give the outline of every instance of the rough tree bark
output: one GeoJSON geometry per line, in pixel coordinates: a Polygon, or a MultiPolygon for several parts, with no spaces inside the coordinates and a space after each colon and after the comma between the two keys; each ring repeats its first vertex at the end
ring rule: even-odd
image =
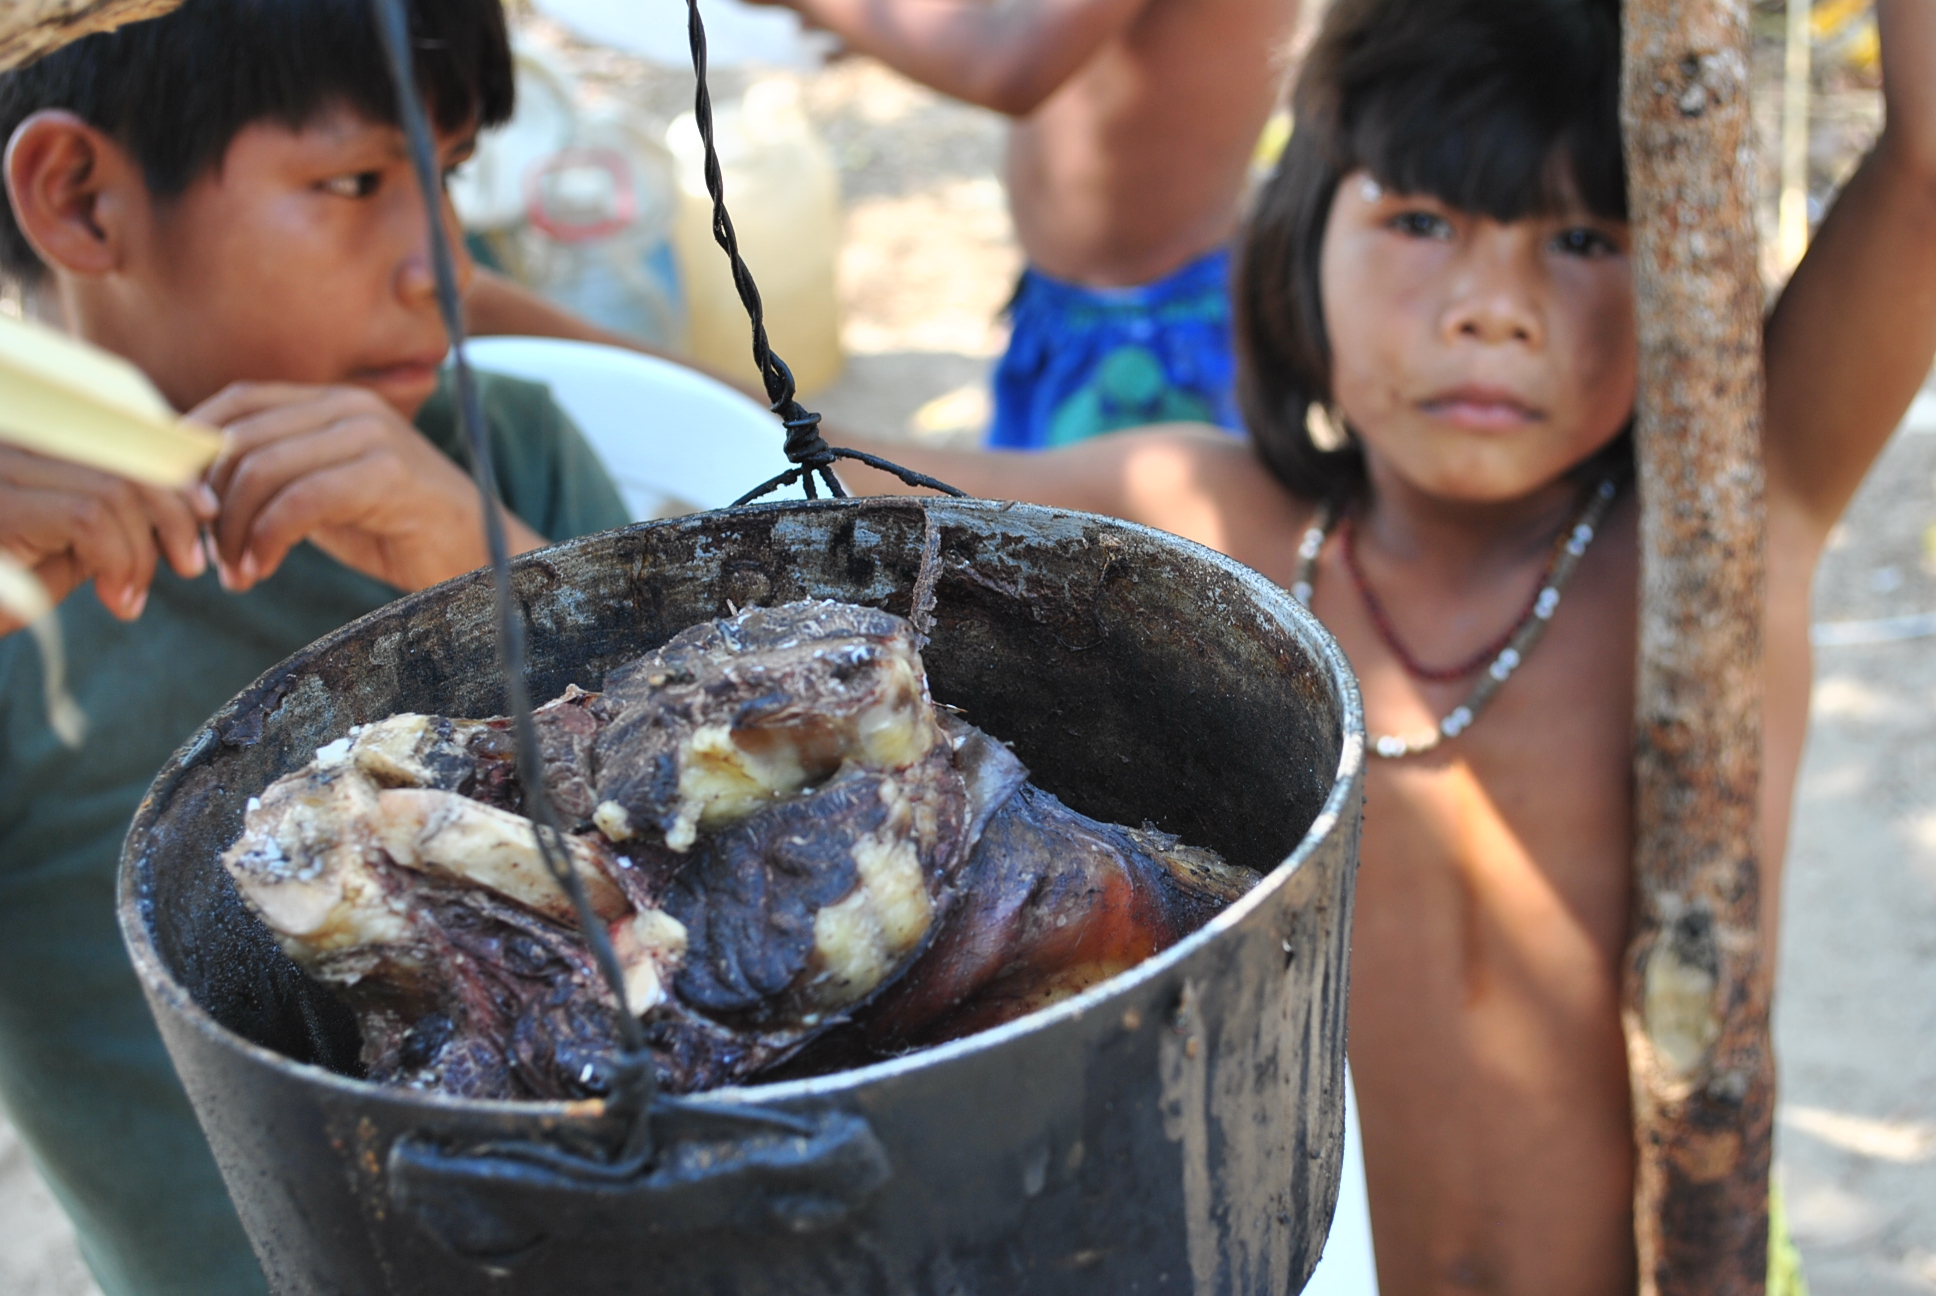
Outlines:
{"type": "Polygon", "coordinates": [[[154,17],[178,7],[183,0],[0,0],[0,72],[16,67],[83,36],[112,29],[139,20],[154,17]]]}
{"type": "Polygon", "coordinates": [[[1761,295],[1757,266],[1747,0],[1625,0],[1623,102],[1641,359],[1637,432],[1641,498],[1642,574],[1636,729],[1636,901],[1622,1000],[1637,1124],[1636,1232],[1642,1296],[1726,1296],[1764,1291],[1767,1266],[1767,1202],[1774,1081],[1768,1022],[1771,977],[1760,926],[1758,821],[1763,570],[1761,295]]]}

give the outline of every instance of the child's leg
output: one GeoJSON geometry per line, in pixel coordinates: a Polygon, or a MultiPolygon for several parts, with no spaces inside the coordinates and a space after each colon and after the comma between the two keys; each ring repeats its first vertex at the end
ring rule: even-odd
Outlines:
{"type": "Polygon", "coordinates": [[[0,1098],[79,1234],[83,1254],[107,1296],[261,1296],[266,1286],[183,1090],[163,1047],[116,929],[111,878],[78,880],[41,876],[10,880],[0,892],[0,1098]]]}

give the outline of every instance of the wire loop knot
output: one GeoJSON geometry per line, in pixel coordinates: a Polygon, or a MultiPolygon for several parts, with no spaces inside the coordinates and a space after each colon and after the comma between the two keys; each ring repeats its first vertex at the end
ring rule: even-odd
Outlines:
{"type": "Polygon", "coordinates": [[[723,175],[716,148],[714,118],[707,76],[707,42],[697,0],[687,0],[688,33],[696,80],[694,116],[704,153],[703,176],[712,207],[711,227],[716,242],[727,256],[735,288],[751,324],[753,357],[769,402],[769,409],[780,418],[787,434],[783,452],[793,466],[740,497],[732,507],[738,507],[799,481],[808,499],[818,499],[818,484],[824,485],[832,498],[846,498],[847,492],[832,470],[836,460],[849,459],[890,473],[906,484],[965,498],[965,492],[933,478],[863,452],[828,445],[818,431],[821,415],[807,410],[797,401],[795,379],[789,367],[770,346],[759,289],[741,254],[734,225],[725,205],[723,175]]]}

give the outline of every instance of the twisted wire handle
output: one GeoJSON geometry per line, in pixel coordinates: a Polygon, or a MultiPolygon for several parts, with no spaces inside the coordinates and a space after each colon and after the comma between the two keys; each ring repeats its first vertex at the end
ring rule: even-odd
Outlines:
{"type": "MultiPolygon", "coordinates": [[[[543,783],[542,766],[526,675],[524,628],[511,594],[507,538],[478,388],[468,363],[454,258],[442,215],[444,197],[432,132],[416,82],[408,18],[402,0],[370,0],[398,99],[398,111],[425,208],[438,307],[452,348],[458,421],[480,497],[494,590],[497,649],[514,733],[517,773],[541,858],[552,879],[567,893],[601,977],[614,999],[620,1045],[611,1065],[609,1111],[626,1123],[626,1136],[613,1155],[599,1162],[535,1142],[498,1145],[497,1152],[589,1179],[623,1179],[638,1173],[652,1161],[651,1111],[677,1104],[656,1094],[654,1070],[641,1025],[627,1005],[623,975],[605,929],[566,856],[563,834],[543,783]]],[[[690,36],[697,78],[696,115],[705,151],[705,178],[713,205],[715,238],[729,256],[735,284],[752,324],[754,355],[771,407],[787,429],[785,452],[793,466],[735,502],[741,504],[801,480],[809,498],[817,498],[815,474],[835,497],[845,497],[831,464],[846,458],[892,473],[905,483],[962,497],[956,488],[873,455],[828,445],[817,431],[820,417],[797,401],[793,374],[768,342],[757,285],[739,253],[736,235],[725,207],[706,72],[706,44],[696,0],[688,0],[690,36]]],[[[797,1119],[759,1110],[748,1117],[783,1126],[797,1119]]]]}
{"type": "Polygon", "coordinates": [[[527,681],[523,624],[512,599],[504,522],[478,389],[468,362],[454,259],[442,216],[444,195],[435,154],[434,139],[416,83],[408,20],[402,0],[372,0],[376,22],[398,98],[398,108],[416,177],[425,205],[438,304],[454,357],[458,420],[480,497],[496,600],[497,648],[514,735],[517,773],[541,858],[548,872],[568,896],[601,976],[614,998],[621,1049],[613,1064],[608,1107],[628,1120],[628,1133],[617,1163],[640,1162],[650,1157],[650,1127],[645,1115],[652,1102],[655,1077],[640,1024],[627,1005],[623,976],[605,928],[593,910],[585,888],[566,858],[562,834],[546,788],[527,681]]]}
{"type": "Polygon", "coordinates": [[[739,250],[737,236],[724,199],[723,173],[715,145],[713,111],[709,88],[707,42],[697,0],[688,0],[688,34],[696,80],[695,119],[704,151],[703,176],[712,207],[712,231],[715,240],[728,257],[735,288],[751,324],[753,356],[771,411],[778,416],[786,430],[784,453],[793,466],[740,497],[733,504],[735,508],[799,481],[809,499],[817,499],[816,476],[835,499],[847,495],[831,467],[838,459],[852,460],[895,475],[903,483],[965,498],[965,491],[872,454],[828,445],[819,432],[821,414],[806,409],[797,398],[794,375],[769,342],[759,289],[739,250]]]}

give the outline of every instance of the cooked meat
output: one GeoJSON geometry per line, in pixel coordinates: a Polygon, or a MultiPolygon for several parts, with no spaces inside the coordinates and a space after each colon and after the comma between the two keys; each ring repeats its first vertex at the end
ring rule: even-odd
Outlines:
{"type": "Polygon", "coordinates": [[[904,768],[918,761],[939,737],[911,627],[903,619],[878,610],[829,602],[802,602],[771,609],[749,609],[730,620],[694,626],[638,661],[612,672],[592,709],[604,723],[592,750],[597,826],[616,842],[656,830],[673,851],[689,850],[701,829],[715,830],[829,778],[846,762],[877,771],[904,768]]]}
{"type": "MultiPolygon", "coordinates": [[[[609,675],[602,694],[573,689],[536,712],[546,791],[570,826],[561,845],[622,965],[626,1011],[641,1016],[662,1086],[679,1093],[747,1079],[786,1061],[828,1030],[858,1020],[869,1048],[893,1051],[974,1030],[1083,989],[1179,939],[1255,880],[1165,836],[1091,822],[1025,782],[1028,771],[1002,744],[932,705],[911,627],[899,618],[867,608],[814,601],[746,612],[692,629],[609,675]]],[[[567,894],[545,865],[518,793],[508,721],[401,715],[354,729],[249,804],[242,835],[223,858],[241,893],[304,970],[338,990],[358,1013],[370,1078],[476,1097],[576,1098],[608,1092],[619,1007],[600,978],[567,894]]]]}
{"type": "MultiPolygon", "coordinates": [[[[586,1073],[586,1062],[609,1055],[614,1042],[613,1009],[563,891],[541,864],[529,820],[440,790],[380,788],[355,762],[338,757],[276,782],[246,812],[244,834],[223,858],[240,891],[299,966],[339,991],[357,1012],[364,1039],[363,1060],[371,1078],[477,1097],[573,1097],[601,1091],[603,1063],[586,1073]]],[[[663,1003],[686,944],[683,928],[657,907],[635,908],[627,897],[643,894],[644,873],[594,835],[565,838],[572,867],[585,882],[620,958],[630,1010],[645,1013],[663,1003]]]]}
{"type": "MultiPolygon", "coordinates": [[[[462,720],[405,713],[352,729],[342,754],[381,786],[446,790],[507,810],[523,811],[515,774],[515,746],[508,719],[462,720]]],[[[562,823],[577,829],[589,827],[596,804],[590,781],[590,750],[601,723],[588,707],[597,696],[572,685],[558,698],[533,711],[547,792],[562,823]]],[[[330,754],[334,744],[318,753],[320,761],[330,754]]]]}
{"type": "Polygon", "coordinates": [[[316,763],[275,783],[248,804],[243,835],[225,854],[223,862],[245,897],[292,958],[322,979],[353,983],[362,973],[334,974],[336,960],[366,961],[369,951],[407,947],[412,937],[408,904],[391,899],[397,884],[378,845],[377,784],[326,747],[316,763]]]}
{"type": "MultiPolygon", "coordinates": [[[[956,892],[952,882],[967,854],[968,791],[926,696],[923,672],[906,623],[870,609],[814,602],[756,611],[687,632],[611,676],[606,694],[574,690],[537,712],[547,789],[567,820],[628,821],[618,840],[594,830],[567,835],[563,846],[624,967],[629,1010],[646,1015],[666,1086],[680,1091],[739,1079],[786,1054],[894,978],[918,952],[956,892]]],[[[530,821],[517,811],[507,723],[404,714],[355,729],[253,803],[225,863],[243,893],[301,966],[342,990],[361,1015],[371,1076],[476,1095],[576,1096],[600,1092],[602,1070],[584,1064],[612,1047],[612,1012],[567,896],[543,864],[530,821]]]]}
{"type": "Polygon", "coordinates": [[[853,771],[806,795],[770,807],[715,835],[673,881],[664,907],[689,930],[690,955],[677,976],[679,998],[714,1017],[754,1024],[799,1020],[811,1024],[866,997],[903,966],[927,936],[938,907],[953,895],[943,866],[958,858],[963,793],[945,749],[937,746],[925,762],[895,776],[853,771]]]}
{"type": "Polygon", "coordinates": [[[944,929],[895,990],[869,1013],[865,1028],[871,1048],[892,1052],[958,1038],[1034,1012],[1115,976],[1188,935],[1256,884],[1260,875],[1152,829],[1137,830],[1089,819],[1033,785],[1024,785],[995,811],[963,876],[963,894],[944,929]]]}
{"type": "MultiPolygon", "coordinates": [[[[571,900],[544,864],[530,819],[445,791],[420,788],[391,788],[376,794],[377,841],[391,862],[417,871],[440,874],[480,885],[559,923],[575,922],[571,900]]],[[[614,879],[619,870],[612,849],[595,836],[565,836],[562,844],[595,912],[607,923],[630,913],[633,907],[614,879]]]]}
{"type": "Polygon", "coordinates": [[[572,1098],[602,1091],[609,1081],[604,1070],[617,1042],[612,1001],[598,975],[588,947],[575,931],[480,891],[433,881],[409,889],[421,953],[437,975],[433,990],[401,998],[361,982],[346,988],[364,1032],[363,1057],[371,1080],[479,1098],[572,1098]]]}

